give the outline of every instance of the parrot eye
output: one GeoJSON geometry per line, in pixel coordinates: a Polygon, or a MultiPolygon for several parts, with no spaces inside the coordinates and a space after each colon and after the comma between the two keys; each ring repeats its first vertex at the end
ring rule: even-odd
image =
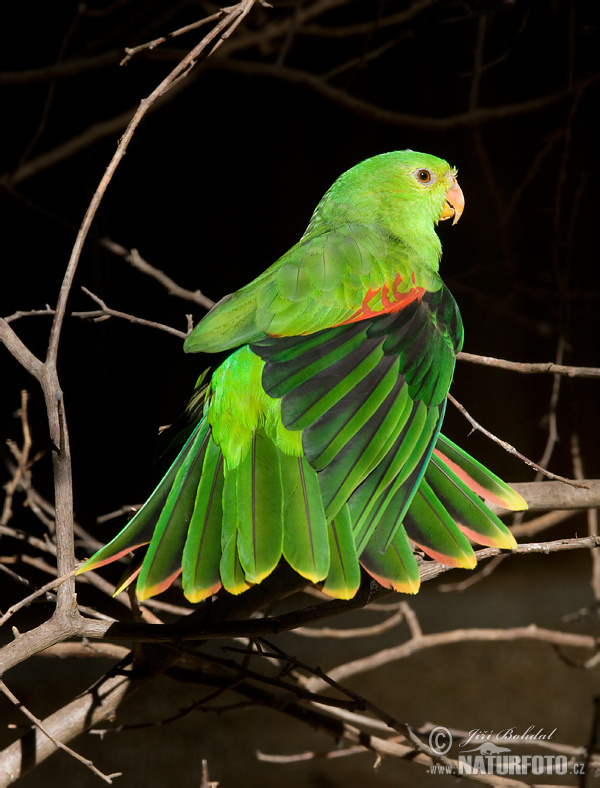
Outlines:
{"type": "Polygon", "coordinates": [[[418,181],[423,184],[427,184],[431,182],[433,177],[431,172],[427,169],[423,168],[416,171],[415,175],[418,181]]]}

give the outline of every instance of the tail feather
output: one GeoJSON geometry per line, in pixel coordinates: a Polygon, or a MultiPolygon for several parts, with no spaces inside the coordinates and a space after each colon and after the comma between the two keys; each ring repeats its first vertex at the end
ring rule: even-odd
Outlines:
{"type": "Polygon", "coordinates": [[[329,539],[330,565],[328,574],[322,587],[323,592],[333,597],[343,599],[352,599],[359,587],[361,578],[360,569],[353,537],[349,512],[347,507],[343,507],[331,523],[328,530],[329,539]]]}
{"type": "Polygon", "coordinates": [[[308,462],[303,458],[281,454],[280,460],[283,489],[284,517],[283,555],[288,564],[297,572],[314,583],[324,580],[329,570],[329,544],[327,524],[317,474],[308,462]]]}
{"type": "Polygon", "coordinates": [[[201,429],[197,431],[187,449],[185,459],[176,476],[157,524],[138,578],[136,588],[138,597],[143,600],[164,591],[180,573],[182,554],[201,476],[206,447],[210,439],[210,427],[206,422],[201,429]]]}
{"type": "Polygon", "coordinates": [[[263,431],[259,430],[254,433],[250,449],[238,467],[237,472],[237,505],[238,553],[247,581],[254,584],[259,583],[276,567],[282,555],[283,537],[283,494],[279,459],[280,455],[279,450],[263,431]]]}
{"type": "Polygon", "coordinates": [[[237,468],[231,468],[226,471],[224,478],[223,499],[223,513],[221,527],[221,557],[219,565],[219,571],[223,586],[229,593],[237,595],[250,588],[250,584],[246,582],[245,574],[239,558],[238,543],[239,536],[237,525],[237,468]]]}
{"type": "MultiPolygon", "coordinates": [[[[516,543],[507,528],[488,508],[481,498],[514,508],[526,507],[525,501],[506,484],[442,435],[437,435],[438,413],[405,399],[401,382],[387,394],[388,401],[376,416],[390,426],[384,441],[364,442],[363,453],[344,466],[342,448],[336,470],[340,490],[346,483],[343,472],[367,476],[334,517],[327,513],[325,497],[327,470],[318,472],[305,457],[284,453],[260,426],[254,431],[250,447],[238,466],[228,468],[208,422],[203,419],[149,500],[120,533],[81,569],[96,568],[146,544],[148,549],[128,567],[117,588],[117,593],[135,580],[138,597],[143,600],[166,589],[181,572],[185,596],[195,604],[221,588],[238,595],[269,575],[283,557],[294,570],[314,583],[321,584],[325,594],[347,600],[355,595],[360,583],[360,565],[383,586],[407,593],[417,593],[420,573],[409,543],[413,542],[431,557],[447,565],[472,568],[476,559],[469,540],[510,550],[516,543]],[[428,454],[435,441],[435,448],[421,480],[422,465],[412,463],[412,456],[428,454]]],[[[356,433],[371,432],[368,420],[356,433]]]]}
{"type": "Polygon", "coordinates": [[[183,553],[182,566],[183,571],[182,578],[184,593],[187,599],[195,603],[217,592],[221,586],[219,567],[221,556],[222,497],[224,480],[222,453],[211,437],[207,446],[193,512],[183,553]]]}

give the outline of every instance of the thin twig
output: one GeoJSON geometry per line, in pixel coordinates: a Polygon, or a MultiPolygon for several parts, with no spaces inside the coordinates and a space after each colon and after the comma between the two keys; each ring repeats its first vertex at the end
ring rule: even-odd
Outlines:
{"type": "Polygon", "coordinates": [[[552,511],[521,524],[509,526],[511,532],[515,538],[529,537],[555,526],[573,517],[577,514],[577,510],[571,509],[559,509],[552,511]]]}
{"type": "Polygon", "coordinates": [[[23,440],[22,449],[13,448],[13,453],[17,462],[11,479],[5,486],[6,493],[1,517],[0,518],[0,526],[6,526],[11,518],[12,514],[12,507],[14,494],[21,484],[29,466],[29,456],[32,445],[32,441],[28,419],[28,396],[27,391],[21,390],[21,405],[18,413],[21,424],[23,440]]]}
{"type": "Polygon", "coordinates": [[[84,74],[89,71],[113,65],[119,61],[120,54],[119,50],[111,50],[98,55],[87,58],[80,58],[64,61],[55,62],[48,65],[25,70],[0,72],[0,85],[21,85],[60,79],[68,76],[84,74]]]}
{"type": "Polygon", "coordinates": [[[166,332],[181,339],[185,339],[189,332],[184,332],[167,325],[139,317],[110,308],[106,304],[101,298],[93,293],[87,288],[82,286],[82,291],[95,301],[101,308],[99,311],[92,312],[74,313],[75,316],[91,318],[97,320],[109,317],[115,317],[126,320],[135,324],[153,328],[166,332]]]}
{"type": "Polygon", "coordinates": [[[521,454],[517,449],[507,442],[497,437],[481,425],[471,416],[463,405],[457,401],[453,395],[448,393],[448,398],[463,415],[475,429],[485,435],[500,446],[510,454],[517,457],[523,462],[548,478],[557,480],[575,487],[586,488],[585,483],[574,481],[553,473],[543,468],[539,465],[521,454]]]}
{"type": "Polygon", "coordinates": [[[96,768],[92,761],[82,756],[55,737],[49,732],[40,719],[27,709],[9,689],[0,678],[0,691],[50,740],[57,748],[62,750],[85,766],[98,777],[108,784],[113,784],[113,778],[121,776],[121,772],[106,775],[96,768]]]}
{"type": "Polygon", "coordinates": [[[6,610],[6,611],[0,618],[0,627],[4,625],[9,618],[17,612],[30,604],[36,599],[64,583],[68,579],[76,574],[77,569],[73,569],[67,576],[55,578],[54,580],[50,581],[25,598],[14,604],[6,610]]]}
{"type": "Polygon", "coordinates": [[[477,568],[474,572],[466,577],[462,580],[456,582],[442,583],[439,585],[437,590],[441,593],[452,592],[461,592],[475,585],[485,578],[491,575],[507,556],[497,556],[482,566],[477,568]]]}
{"type": "MultiPolygon", "coordinates": [[[[356,703],[358,708],[372,713],[390,728],[401,734],[412,744],[417,752],[432,756],[432,751],[418,737],[411,726],[398,720],[368,700],[347,687],[343,686],[320,668],[310,666],[293,656],[288,655],[272,643],[265,640],[263,642],[279,656],[290,662],[295,667],[308,672],[322,681],[328,686],[337,690],[348,697],[356,703]]],[[[444,763],[449,763],[442,755],[439,759],[444,763]]]]}
{"type": "Polygon", "coordinates": [[[326,627],[313,628],[307,627],[299,627],[294,630],[294,634],[314,638],[322,638],[326,637],[340,639],[366,637],[371,637],[376,636],[395,627],[405,619],[405,614],[404,609],[400,609],[380,623],[372,626],[351,628],[347,629],[338,629],[326,627]]]}
{"type": "Polygon", "coordinates": [[[176,30],[166,35],[132,48],[128,47],[125,48],[126,55],[120,62],[121,66],[125,65],[133,56],[145,50],[152,50],[163,43],[205,25],[210,23],[223,16],[223,14],[231,10],[230,8],[222,8],[215,13],[176,30]]]}
{"type": "Polygon", "coordinates": [[[384,16],[378,16],[376,20],[372,20],[344,25],[326,26],[317,24],[303,25],[299,30],[299,34],[328,38],[342,38],[371,33],[375,28],[379,31],[391,27],[395,28],[411,20],[422,11],[434,5],[438,0],[414,0],[409,7],[401,11],[384,16]]]}
{"type": "MultiPolygon", "coordinates": [[[[559,439],[557,419],[557,411],[561,387],[561,376],[554,373],[552,388],[548,410],[547,418],[548,424],[548,435],[545,448],[539,463],[540,466],[545,468],[550,462],[555,446],[559,439]]],[[[560,362],[562,361],[565,343],[564,338],[560,335],[558,341],[558,345],[556,355],[556,366],[561,366],[560,362]]],[[[539,470],[535,478],[536,482],[540,480],[543,474],[539,470]]]]}
{"type": "Polygon", "coordinates": [[[186,75],[195,64],[197,59],[210,44],[214,53],[228,34],[234,30],[251,10],[255,0],[242,0],[237,4],[229,8],[225,16],[177,65],[147,97],[141,101],[119,142],[116,150],[93,196],[78,232],[58,299],[48,350],[48,360],[56,358],[61,326],[65,316],[67,300],[85,241],[94,218],[108,186],[125,154],[134,133],[151,106],[160,98],[170,91],[182,75],[186,75]]]}
{"type": "Polygon", "coordinates": [[[178,285],[175,281],[161,270],[153,266],[144,259],[135,248],[129,250],[121,245],[106,238],[99,239],[100,245],[130,263],[133,267],[156,280],[166,289],[168,293],[182,299],[191,301],[208,309],[212,308],[216,302],[206,296],[199,290],[191,291],[178,285]]]}
{"type": "MultiPolygon", "coordinates": [[[[429,766],[436,761],[425,752],[416,753],[414,747],[403,743],[399,737],[384,738],[367,733],[355,723],[355,715],[352,715],[352,722],[347,721],[348,710],[344,708],[322,707],[315,703],[309,707],[290,700],[289,693],[275,693],[251,683],[242,681],[236,685],[234,691],[252,700],[254,704],[277,709],[283,713],[311,727],[323,730],[333,736],[338,740],[342,739],[382,756],[386,755],[395,758],[408,759],[413,763],[429,766]]],[[[522,788],[523,783],[502,777],[477,773],[463,776],[468,779],[508,788],[522,788]]],[[[208,683],[207,676],[200,673],[187,671],[187,680],[208,683]]],[[[442,758],[449,769],[458,770],[458,764],[450,759],[442,758]]],[[[229,681],[228,678],[214,677],[214,682],[222,685],[229,681]]],[[[177,678],[183,677],[181,671],[174,670],[168,674],[177,678]]]]}

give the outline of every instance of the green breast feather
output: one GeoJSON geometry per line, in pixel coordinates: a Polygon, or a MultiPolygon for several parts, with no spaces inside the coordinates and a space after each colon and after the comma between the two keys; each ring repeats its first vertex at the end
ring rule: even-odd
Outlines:
{"type": "Polygon", "coordinates": [[[185,342],[186,352],[233,352],[214,372],[203,394],[204,404],[185,446],[149,500],[119,534],[85,564],[81,571],[96,568],[147,544],[143,558],[132,563],[117,591],[136,579],[136,592],[142,600],[165,590],[181,572],[184,595],[195,603],[223,588],[235,595],[264,580],[282,560],[332,597],[352,598],[361,582],[361,567],[384,586],[413,594],[419,589],[419,569],[413,547],[448,565],[473,568],[476,559],[469,540],[509,549],[515,545],[512,535],[481,499],[517,510],[527,505],[512,489],[440,433],[447,395],[464,333],[457,305],[437,274],[441,249],[435,226],[440,219],[459,218],[464,202],[453,171],[446,162],[426,154],[400,151],[368,159],[339,178],[321,201],[303,238],[255,281],[224,299],[198,324],[185,342]]]}

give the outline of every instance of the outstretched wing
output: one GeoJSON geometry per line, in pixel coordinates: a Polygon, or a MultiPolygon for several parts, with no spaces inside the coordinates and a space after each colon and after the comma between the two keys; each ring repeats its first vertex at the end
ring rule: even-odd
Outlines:
{"type": "Polygon", "coordinates": [[[435,292],[418,293],[404,308],[376,317],[360,316],[354,321],[305,336],[266,338],[252,344],[251,349],[265,361],[262,383],[267,395],[281,400],[281,420],[288,430],[301,430],[304,456],[317,473],[328,522],[336,518],[346,504],[353,527],[358,556],[377,528],[377,538],[382,550],[387,550],[412,500],[434,448],[443,416],[446,395],[452,378],[456,349],[462,340],[462,325],[454,300],[444,286],[435,292]]]}

